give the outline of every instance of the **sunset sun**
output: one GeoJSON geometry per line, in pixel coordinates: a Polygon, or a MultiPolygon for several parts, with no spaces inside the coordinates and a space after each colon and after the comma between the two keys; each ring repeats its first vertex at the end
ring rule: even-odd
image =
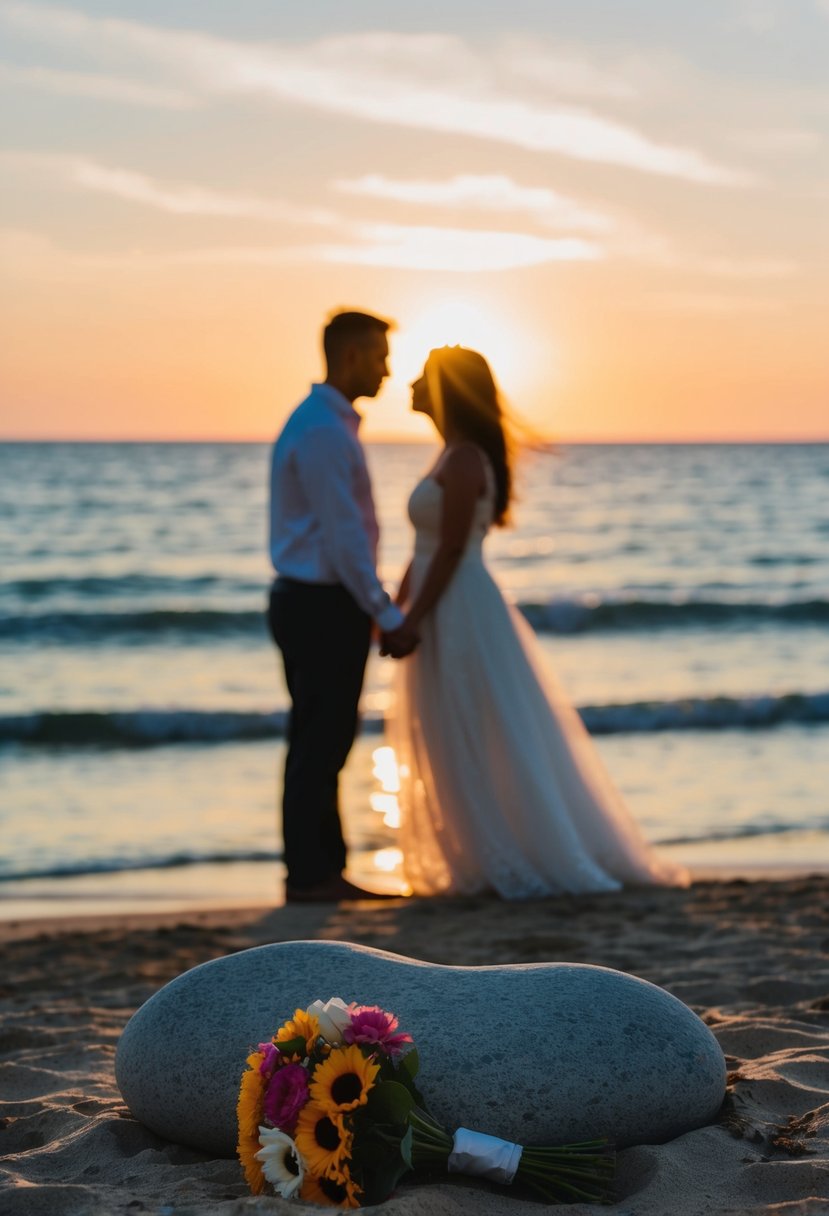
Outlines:
{"type": "MultiPolygon", "coordinates": [[[[367,412],[366,433],[375,435],[392,432],[405,432],[407,436],[432,438],[433,432],[429,421],[410,414],[410,383],[419,375],[429,351],[437,347],[459,345],[475,349],[486,357],[503,392],[509,400],[516,400],[532,378],[538,356],[530,334],[522,330],[509,313],[499,313],[497,306],[485,299],[469,294],[447,292],[418,302],[411,310],[397,318],[399,327],[391,338],[391,377],[383,393],[383,404],[376,410],[367,412]]],[[[546,347],[544,352],[548,368],[555,365],[555,352],[546,347]]]]}

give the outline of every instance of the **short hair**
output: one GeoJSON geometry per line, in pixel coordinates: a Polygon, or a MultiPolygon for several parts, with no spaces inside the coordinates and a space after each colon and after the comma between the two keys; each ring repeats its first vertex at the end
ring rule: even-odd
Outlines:
{"type": "Polygon", "coordinates": [[[385,334],[393,327],[393,323],[373,315],[356,311],[343,311],[332,316],[323,330],[323,348],[326,360],[330,363],[351,343],[362,341],[373,333],[385,334]]]}

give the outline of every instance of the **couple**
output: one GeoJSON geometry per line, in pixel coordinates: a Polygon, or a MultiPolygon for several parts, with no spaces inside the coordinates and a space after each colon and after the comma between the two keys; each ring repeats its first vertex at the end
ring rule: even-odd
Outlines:
{"type": "Polygon", "coordinates": [[[652,854],[608,777],[577,713],[539,671],[531,629],[504,599],[483,562],[482,543],[490,527],[506,523],[512,490],[510,458],[498,392],[484,357],[460,346],[432,351],[412,389],[412,409],[430,417],[445,446],[408,501],[415,532],[414,553],[393,603],[375,573],[378,529],[354,401],[375,397],[388,373],[388,322],[364,313],[344,312],[334,316],[322,333],[327,376],[291,414],[274,446],[271,479],[270,552],[277,575],[268,605],[271,633],[282,654],[292,706],[282,801],[288,901],[380,898],[344,879],[346,857],[338,806],[338,780],[358,728],[358,702],[374,626],[380,632],[381,652],[398,660],[390,735],[400,773],[401,836],[405,876],[416,895],[494,893],[507,899],[618,890],[624,884],[685,884],[687,874],[652,854]]]}

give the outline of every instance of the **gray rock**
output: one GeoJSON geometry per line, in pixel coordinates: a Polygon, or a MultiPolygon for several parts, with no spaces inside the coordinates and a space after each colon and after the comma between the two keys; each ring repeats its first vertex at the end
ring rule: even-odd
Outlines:
{"type": "Polygon", "coordinates": [[[726,1070],[723,1054],[708,1027],[676,997],[641,979],[601,967],[556,963],[462,968],[430,964],[349,943],[302,941],[261,946],[203,964],[171,981],[134,1014],[121,1037],[116,1056],[117,1083],[132,1115],[161,1136],[216,1155],[234,1156],[236,1140],[236,1098],[246,1056],[299,1007],[334,996],[392,1010],[418,1046],[421,1064],[418,1084],[431,1111],[451,1132],[460,1125],[525,1144],[553,1144],[608,1135],[620,1145],[663,1142],[713,1120],[724,1098],[726,1070]]]}

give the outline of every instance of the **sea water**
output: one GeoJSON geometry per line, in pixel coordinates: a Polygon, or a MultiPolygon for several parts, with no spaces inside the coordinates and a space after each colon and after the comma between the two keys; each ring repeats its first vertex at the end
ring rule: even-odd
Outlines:
{"type": "MultiPolygon", "coordinates": [[[[0,444],[0,832],[0,916],[278,901],[282,879],[279,798],[288,694],[264,616],[269,580],[266,528],[269,447],[265,444],[45,444],[0,444]]],[[[829,445],[585,445],[525,454],[518,462],[514,527],[491,532],[485,552],[499,584],[535,628],[543,659],[578,707],[612,775],[651,842],[698,870],[749,873],[771,867],[829,869],[829,445]]],[[[355,876],[379,886],[399,882],[394,800],[381,733],[391,694],[392,662],[372,654],[364,687],[362,731],[343,777],[344,818],[355,876]]],[[[436,454],[429,446],[380,444],[367,446],[382,534],[381,575],[393,586],[412,548],[406,497],[436,454]]]]}

